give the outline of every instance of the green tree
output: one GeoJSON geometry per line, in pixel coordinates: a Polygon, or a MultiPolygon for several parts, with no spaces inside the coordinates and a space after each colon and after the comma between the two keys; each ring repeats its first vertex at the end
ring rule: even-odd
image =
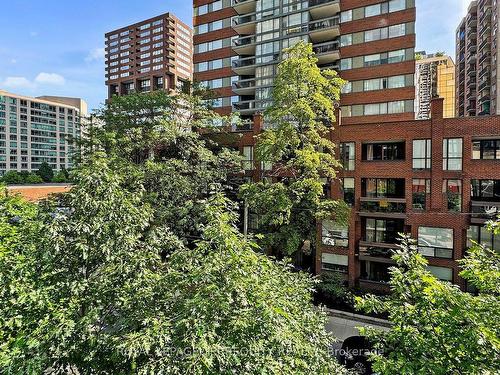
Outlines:
{"type": "Polygon", "coordinates": [[[24,179],[24,182],[28,184],[39,184],[44,182],[44,181],[38,174],[34,173],[28,173],[24,179]]]}
{"type": "Polygon", "coordinates": [[[55,174],[52,180],[52,182],[59,183],[63,183],[68,182],[67,172],[65,170],[61,170],[55,174]]]}
{"type": "Polygon", "coordinates": [[[304,274],[291,272],[285,263],[278,264],[254,251],[256,245],[239,234],[235,226],[235,216],[228,207],[228,202],[219,195],[209,198],[205,206],[208,223],[195,247],[188,249],[167,227],[154,224],[152,207],[143,201],[145,192],[141,185],[118,173],[102,154],[75,174],[76,186],[56,202],[37,208],[10,196],[0,203],[5,208],[0,215],[0,291],[2,299],[0,306],[0,372],[13,374],[42,373],[49,368],[57,372],[73,371],[82,374],[263,374],[339,374],[344,372],[327,352],[332,338],[324,331],[325,315],[311,304],[312,278],[304,274]],[[168,258],[161,258],[165,248],[175,249],[168,258]],[[56,211],[55,205],[66,209],[56,211]]]}
{"type": "Polygon", "coordinates": [[[23,184],[24,182],[22,175],[19,172],[15,171],[7,171],[1,179],[2,182],[8,185],[15,184],[23,184]]]}
{"type": "Polygon", "coordinates": [[[102,125],[92,130],[92,137],[83,137],[81,148],[90,152],[83,153],[89,158],[97,150],[104,152],[117,170],[122,170],[131,181],[140,181],[145,188],[145,199],[153,208],[155,221],[169,226],[172,231],[186,243],[199,237],[203,226],[206,222],[204,206],[207,197],[215,191],[231,192],[232,188],[230,177],[240,171],[239,155],[215,144],[191,129],[200,128],[222,118],[216,114],[204,100],[208,94],[195,86],[190,96],[183,93],[172,95],[160,91],[146,94],[137,94],[114,98],[95,116],[94,121],[102,125]]]}
{"type": "Polygon", "coordinates": [[[42,178],[44,182],[51,182],[54,176],[54,172],[52,168],[47,162],[43,162],[36,173],[42,178]]]}
{"type": "Polygon", "coordinates": [[[311,44],[300,42],[294,47],[284,50],[284,59],[279,65],[272,96],[273,103],[265,113],[265,120],[273,125],[257,137],[256,156],[259,161],[274,164],[272,175],[275,181],[271,183],[267,182],[250,183],[242,187],[241,196],[248,203],[251,210],[260,217],[258,233],[263,234],[262,246],[272,254],[279,255],[297,254],[307,240],[315,243],[316,224],[318,219],[334,217],[339,222],[347,221],[348,207],[344,202],[329,200],[324,195],[324,185],[336,178],[336,170],[341,167],[335,156],[335,145],[330,139],[330,133],[335,120],[335,104],[340,98],[340,91],[345,82],[332,70],[319,70],[311,44]]]}
{"type": "Polygon", "coordinates": [[[386,312],[393,327],[387,332],[366,329],[364,333],[374,341],[383,354],[374,356],[374,371],[383,374],[495,374],[500,372],[500,325],[499,272],[500,255],[477,244],[462,262],[464,270],[461,275],[480,290],[476,295],[461,291],[458,287],[447,282],[440,281],[427,270],[427,262],[419,253],[414,241],[405,237],[394,258],[398,266],[392,268],[390,284],[392,294],[385,299],[372,296],[358,298],[358,306],[366,311],[375,313],[386,312]]]}

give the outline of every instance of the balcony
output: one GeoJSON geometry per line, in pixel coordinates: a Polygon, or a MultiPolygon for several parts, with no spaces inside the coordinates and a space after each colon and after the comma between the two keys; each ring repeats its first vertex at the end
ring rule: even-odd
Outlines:
{"type": "Polygon", "coordinates": [[[338,40],[333,42],[329,42],[320,44],[313,45],[313,50],[316,55],[318,59],[318,64],[322,64],[331,63],[336,61],[340,59],[339,44],[338,40]]]}
{"type": "Polygon", "coordinates": [[[490,46],[491,42],[489,38],[487,38],[483,40],[479,43],[478,48],[481,49],[482,49],[486,47],[490,46]]]}
{"type": "Polygon", "coordinates": [[[251,79],[238,80],[240,81],[233,82],[232,87],[234,93],[238,95],[251,95],[255,93],[255,87],[256,83],[255,78],[249,78],[251,79]]]}
{"type": "Polygon", "coordinates": [[[243,115],[255,112],[256,104],[255,100],[248,100],[246,101],[242,101],[233,103],[233,110],[243,115]]]}
{"type": "Polygon", "coordinates": [[[375,214],[379,217],[404,218],[407,216],[405,215],[406,209],[406,198],[382,198],[364,197],[360,197],[360,216],[374,216],[371,214],[375,214]]]}
{"type": "Polygon", "coordinates": [[[256,61],[255,57],[248,57],[246,58],[241,58],[232,62],[232,68],[234,72],[238,75],[243,76],[248,75],[253,76],[255,75],[256,65],[256,61]]]}
{"type": "Polygon", "coordinates": [[[248,14],[250,15],[246,15],[238,17],[233,18],[233,23],[232,27],[238,34],[242,35],[255,34],[256,32],[256,18],[255,14],[248,14]]]}
{"type": "Polygon", "coordinates": [[[235,52],[240,55],[255,55],[256,49],[256,37],[252,35],[250,36],[245,36],[234,40],[233,42],[233,46],[232,47],[235,52]]]}
{"type": "Polygon", "coordinates": [[[256,9],[256,5],[257,1],[255,0],[233,0],[232,3],[233,8],[237,13],[241,15],[251,13],[255,13],[256,9]]]}
{"type": "Polygon", "coordinates": [[[490,83],[489,80],[486,80],[486,81],[480,84],[478,88],[478,90],[479,92],[483,90],[488,89],[489,91],[490,87],[490,83]]]}
{"type": "Polygon", "coordinates": [[[335,17],[326,19],[309,23],[309,35],[313,43],[316,43],[325,41],[330,40],[340,35],[340,21],[339,17],[335,17]]]}
{"type": "Polygon", "coordinates": [[[340,11],[340,0],[309,0],[308,4],[309,6],[309,10],[312,20],[314,20],[332,16],[337,15],[340,11]]]}
{"type": "Polygon", "coordinates": [[[397,249],[397,245],[393,244],[388,244],[372,243],[364,241],[360,241],[359,244],[358,252],[360,260],[371,260],[382,261],[379,258],[385,259],[387,262],[394,263],[391,258],[395,252],[395,249],[397,249]]]}
{"type": "Polygon", "coordinates": [[[471,223],[483,224],[489,220],[494,220],[500,212],[500,202],[491,202],[475,201],[471,201],[471,223]]]}

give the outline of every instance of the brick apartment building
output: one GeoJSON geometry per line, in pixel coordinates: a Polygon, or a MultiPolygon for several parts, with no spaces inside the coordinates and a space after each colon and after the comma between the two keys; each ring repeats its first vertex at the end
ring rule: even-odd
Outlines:
{"type": "MultiPolygon", "coordinates": [[[[352,212],[349,226],[342,227],[327,219],[318,225],[315,272],[335,271],[343,273],[351,286],[358,286],[365,290],[385,290],[389,267],[395,263],[390,258],[392,249],[397,248],[399,232],[410,233],[418,242],[419,249],[429,261],[429,270],[440,278],[467,287],[459,276],[458,260],[463,257],[472,240],[485,244],[500,251],[500,236],[495,237],[484,228],[485,221],[495,217],[495,210],[500,209],[500,115],[477,118],[443,118],[443,98],[434,98],[432,102],[431,118],[426,120],[406,120],[357,124],[345,124],[342,119],[330,136],[340,149],[348,148],[351,152],[343,154],[344,170],[339,173],[339,180],[328,183],[327,190],[331,198],[343,199],[351,205],[352,212]]],[[[263,127],[262,116],[256,115],[252,130],[240,131],[235,144],[243,150],[254,143],[254,136],[260,133],[263,127]]],[[[267,173],[250,155],[247,161],[247,176],[257,180],[267,173]]]]}
{"type": "Polygon", "coordinates": [[[109,32],[105,34],[106,68],[106,84],[108,88],[108,99],[115,95],[124,95],[134,92],[147,92],[157,90],[169,90],[174,89],[183,83],[192,80],[192,29],[171,13],[167,13],[109,32]]]}
{"type": "Polygon", "coordinates": [[[458,275],[457,260],[462,258],[469,241],[473,239],[500,249],[500,240],[487,233],[482,226],[492,209],[500,206],[500,117],[469,119],[444,118],[443,99],[433,99],[430,119],[415,120],[414,108],[415,92],[415,2],[411,0],[313,0],[297,2],[278,0],[194,0],[194,79],[204,83],[218,94],[217,111],[225,115],[235,111],[254,124],[246,129],[233,128],[235,144],[245,157],[246,177],[259,180],[267,172],[253,157],[254,136],[264,128],[265,120],[260,114],[269,104],[271,89],[282,49],[300,40],[312,43],[321,68],[335,68],[349,83],[342,94],[340,123],[329,137],[338,145],[344,167],[339,180],[327,184],[331,198],[342,198],[352,205],[351,225],[342,228],[327,220],[319,225],[315,268],[317,273],[335,271],[344,273],[350,284],[367,289],[384,289],[387,281],[391,250],[396,247],[398,232],[411,233],[418,241],[420,250],[429,260],[430,270],[440,278],[467,287],[458,275]]]}

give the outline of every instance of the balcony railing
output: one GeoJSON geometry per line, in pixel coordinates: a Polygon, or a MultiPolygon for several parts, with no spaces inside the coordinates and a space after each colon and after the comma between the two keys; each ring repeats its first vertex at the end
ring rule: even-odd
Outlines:
{"type": "Polygon", "coordinates": [[[256,37],[254,36],[247,36],[233,40],[233,47],[241,47],[250,45],[255,43],[256,41],[256,37]]]}
{"type": "Polygon", "coordinates": [[[374,244],[363,241],[361,241],[359,247],[359,255],[366,257],[377,257],[390,259],[395,252],[397,245],[387,244],[374,244]]]}
{"type": "Polygon", "coordinates": [[[337,26],[341,23],[339,17],[335,17],[329,19],[317,21],[309,23],[309,31],[314,31],[321,30],[337,26]]]}
{"type": "Polygon", "coordinates": [[[340,45],[338,41],[333,41],[335,42],[329,42],[322,44],[314,46],[313,49],[314,53],[318,55],[321,54],[338,51],[340,45]]]}
{"type": "Polygon", "coordinates": [[[331,3],[336,3],[339,1],[337,0],[309,0],[309,7],[311,7],[324,4],[331,3]]]}
{"type": "Polygon", "coordinates": [[[247,101],[242,101],[234,103],[233,104],[233,108],[238,111],[251,110],[256,108],[255,101],[256,100],[251,100],[247,101]]]}
{"type": "Polygon", "coordinates": [[[471,221],[477,223],[484,223],[484,221],[495,219],[500,212],[500,202],[493,202],[475,201],[471,201],[471,221]]]}
{"type": "Polygon", "coordinates": [[[234,18],[233,19],[233,25],[236,26],[244,25],[245,24],[256,21],[256,17],[253,13],[252,15],[246,15],[234,18]]]}
{"type": "Polygon", "coordinates": [[[250,57],[246,58],[235,60],[232,63],[232,67],[235,68],[241,68],[255,65],[256,61],[255,57],[250,57]]]}
{"type": "Polygon", "coordinates": [[[360,209],[362,212],[375,213],[406,213],[406,198],[381,198],[361,197],[360,199],[361,205],[360,209]]]}
{"type": "Polygon", "coordinates": [[[255,87],[256,82],[254,77],[253,79],[242,80],[234,82],[233,82],[232,86],[234,90],[239,89],[251,88],[255,87]]]}

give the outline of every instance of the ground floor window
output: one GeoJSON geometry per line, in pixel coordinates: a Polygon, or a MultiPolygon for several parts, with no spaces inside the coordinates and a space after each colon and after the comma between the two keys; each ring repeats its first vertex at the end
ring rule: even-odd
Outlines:
{"type": "Polygon", "coordinates": [[[453,243],[454,245],[453,236],[453,229],[448,228],[426,227],[419,227],[418,232],[418,245],[420,253],[428,257],[434,257],[452,259],[453,255],[453,243]]]}
{"type": "Polygon", "coordinates": [[[322,269],[325,270],[341,272],[348,273],[348,255],[342,255],[326,253],[322,253],[322,269]]]}
{"type": "Polygon", "coordinates": [[[349,243],[349,237],[348,226],[344,226],[340,225],[332,220],[323,220],[322,225],[322,244],[329,246],[348,247],[349,243]]]}

